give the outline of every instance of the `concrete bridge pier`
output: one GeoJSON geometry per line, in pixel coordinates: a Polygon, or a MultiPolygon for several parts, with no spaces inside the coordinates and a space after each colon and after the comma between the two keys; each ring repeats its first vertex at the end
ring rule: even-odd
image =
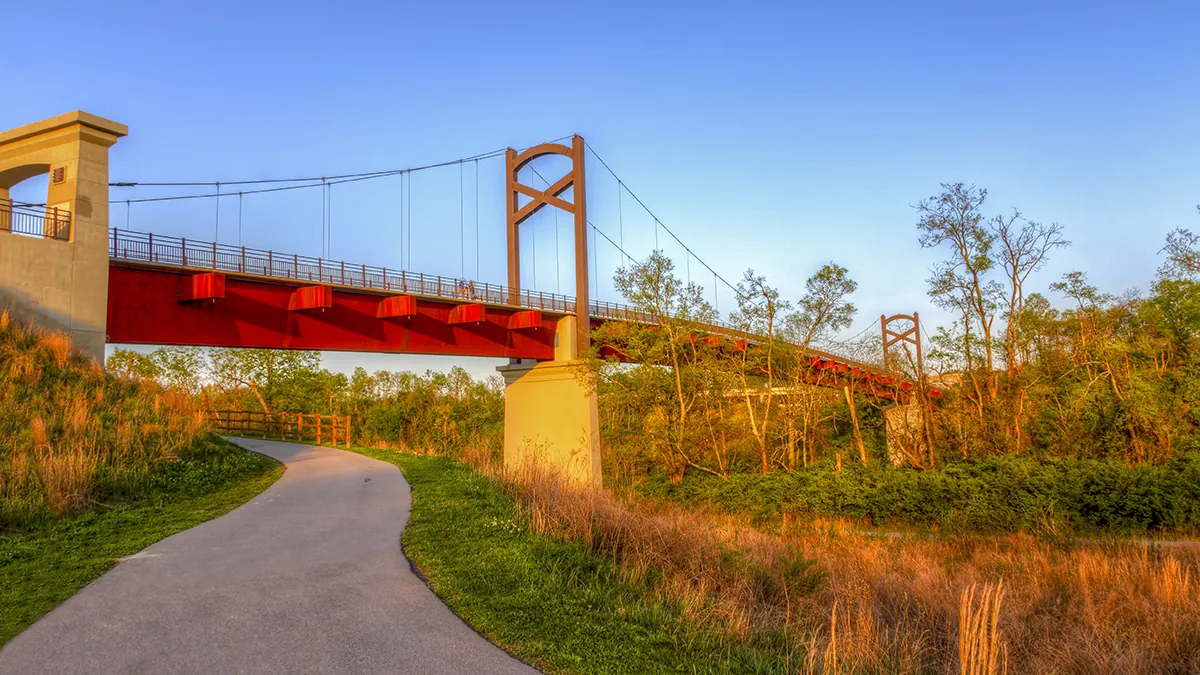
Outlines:
{"type": "Polygon", "coordinates": [[[577,379],[575,369],[579,356],[579,334],[576,316],[566,316],[559,320],[556,332],[554,360],[546,362],[518,361],[496,368],[505,378],[505,411],[504,460],[506,467],[512,468],[532,459],[548,463],[573,479],[599,487],[602,481],[597,396],[577,379]]]}
{"type": "Polygon", "coordinates": [[[928,457],[929,450],[921,401],[915,395],[904,401],[883,409],[886,431],[887,454],[890,462],[894,465],[924,464],[928,457]]]}
{"type": "Polygon", "coordinates": [[[127,133],[127,126],[84,112],[76,111],[0,133],[0,311],[8,309],[17,320],[29,320],[47,328],[65,331],[80,350],[102,362],[106,337],[108,271],[108,148],[127,133]],[[22,181],[49,173],[49,187],[44,206],[16,207],[10,202],[10,189],[22,181]]]}

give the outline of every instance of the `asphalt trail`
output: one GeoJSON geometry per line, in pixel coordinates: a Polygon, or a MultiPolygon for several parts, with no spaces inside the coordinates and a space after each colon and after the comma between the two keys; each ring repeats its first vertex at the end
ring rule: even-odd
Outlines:
{"type": "Polygon", "coordinates": [[[476,634],[437,599],[411,570],[398,543],[412,503],[409,487],[395,465],[333,449],[267,441],[230,439],[287,464],[283,477],[253,500],[226,515],[169,537],[126,559],[15,638],[0,653],[0,674],[322,673],[500,674],[536,672],[476,634]]]}

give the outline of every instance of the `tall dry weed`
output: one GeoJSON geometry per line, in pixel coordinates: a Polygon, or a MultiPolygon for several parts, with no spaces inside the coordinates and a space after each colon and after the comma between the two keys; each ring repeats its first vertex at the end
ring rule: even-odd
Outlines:
{"type": "Polygon", "coordinates": [[[21,323],[8,323],[0,332],[0,437],[0,531],[49,515],[60,516],[88,507],[95,501],[138,481],[156,462],[173,458],[196,442],[204,427],[189,399],[166,391],[152,383],[120,381],[105,374],[101,365],[75,351],[67,335],[43,331],[21,323]]]}
{"type": "Polygon", "coordinates": [[[988,675],[1011,672],[1080,675],[1142,673],[1200,673],[1200,599],[1195,579],[1200,572],[1200,547],[1158,547],[1144,543],[1099,543],[1040,540],[1031,536],[927,538],[877,538],[831,528],[791,528],[787,536],[768,534],[734,518],[682,510],[580,486],[534,464],[508,471],[485,460],[479,466],[512,493],[527,525],[533,532],[585,543],[590,550],[620,563],[623,577],[636,583],[654,579],[656,592],[678,603],[687,618],[737,640],[779,645],[768,636],[786,634],[785,655],[801,673],[929,673],[988,675]],[[806,567],[807,580],[788,579],[788,560],[798,550],[821,570],[806,567]]]}
{"type": "Polygon", "coordinates": [[[1007,672],[1007,647],[1003,642],[999,628],[1000,611],[1004,595],[1003,581],[995,584],[973,585],[963,590],[960,600],[958,644],[959,668],[960,675],[994,675],[1007,672]]]}

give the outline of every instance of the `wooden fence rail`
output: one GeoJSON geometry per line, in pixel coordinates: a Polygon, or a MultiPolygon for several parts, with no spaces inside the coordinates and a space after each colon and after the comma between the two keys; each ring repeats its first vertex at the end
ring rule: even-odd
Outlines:
{"type": "Polygon", "coordinates": [[[282,412],[268,413],[260,411],[207,411],[206,415],[211,428],[218,433],[245,436],[249,435],[301,442],[314,441],[318,444],[329,442],[335,445],[341,444],[349,448],[351,425],[351,417],[345,416],[282,412]]]}

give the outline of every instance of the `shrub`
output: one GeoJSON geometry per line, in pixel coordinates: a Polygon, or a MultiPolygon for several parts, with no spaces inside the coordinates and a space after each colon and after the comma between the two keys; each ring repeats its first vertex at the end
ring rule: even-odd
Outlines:
{"type": "Polygon", "coordinates": [[[643,494],[695,506],[714,506],[728,512],[747,514],[760,523],[779,523],[786,515],[849,519],[873,526],[905,525],[950,531],[993,532],[1038,531],[1058,534],[1063,528],[1086,532],[1192,532],[1200,529],[1200,450],[1191,450],[1164,464],[1129,467],[1118,461],[1093,459],[1037,459],[1010,455],[953,463],[932,472],[881,465],[844,467],[840,473],[826,464],[794,472],[778,472],[767,475],[735,474],[726,479],[696,472],[674,485],[663,475],[652,475],[637,488],[643,494]]]}

